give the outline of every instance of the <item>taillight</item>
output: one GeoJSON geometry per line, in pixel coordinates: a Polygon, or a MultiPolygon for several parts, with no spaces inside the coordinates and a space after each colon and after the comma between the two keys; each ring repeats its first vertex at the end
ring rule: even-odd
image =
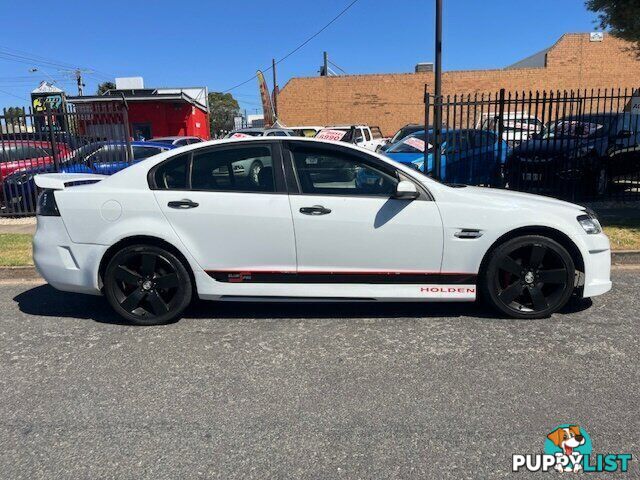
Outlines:
{"type": "Polygon", "coordinates": [[[36,215],[41,216],[60,216],[57,204],[55,199],[54,190],[50,189],[46,189],[41,192],[38,198],[37,206],[36,211],[36,215]]]}

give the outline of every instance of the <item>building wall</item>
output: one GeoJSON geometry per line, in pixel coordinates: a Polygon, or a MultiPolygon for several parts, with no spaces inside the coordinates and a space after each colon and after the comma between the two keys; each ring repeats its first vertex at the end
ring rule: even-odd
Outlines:
{"type": "MultiPolygon", "coordinates": [[[[424,85],[433,93],[434,78],[433,73],[405,73],[396,74],[352,75],[348,76],[292,78],[281,91],[278,98],[278,107],[281,120],[288,126],[301,125],[360,123],[379,125],[385,135],[390,135],[406,123],[424,123],[424,85]]],[[[503,88],[513,92],[518,91],[624,88],[640,88],[640,62],[628,43],[606,34],[603,42],[590,42],[589,34],[566,34],[548,51],[546,68],[461,71],[444,72],[443,77],[443,91],[445,95],[494,93],[503,88]]]]}
{"type": "Polygon", "coordinates": [[[184,135],[193,136],[198,136],[204,139],[210,139],[208,114],[188,103],[160,102],[133,102],[129,101],[129,122],[132,124],[151,124],[151,133],[153,137],[184,135]]]}

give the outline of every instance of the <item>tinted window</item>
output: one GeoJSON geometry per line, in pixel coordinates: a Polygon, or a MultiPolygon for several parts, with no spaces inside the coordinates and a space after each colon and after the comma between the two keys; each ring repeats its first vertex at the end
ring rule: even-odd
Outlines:
{"type": "Polygon", "coordinates": [[[219,191],[241,191],[274,192],[275,187],[272,158],[270,148],[266,146],[247,147],[228,149],[217,149],[195,154],[193,159],[191,187],[196,190],[219,191]]]}
{"type": "Polygon", "coordinates": [[[366,141],[370,141],[371,139],[371,135],[368,129],[362,129],[363,133],[364,133],[364,137],[366,141]]]}
{"type": "Polygon", "coordinates": [[[172,139],[152,139],[153,142],[158,143],[170,145],[174,144],[172,139]]]}
{"type": "Polygon", "coordinates": [[[325,195],[373,195],[390,196],[395,190],[398,181],[393,177],[367,164],[357,157],[339,152],[332,152],[308,148],[300,148],[293,152],[294,162],[297,174],[303,193],[325,195]]]}
{"type": "Polygon", "coordinates": [[[51,154],[39,147],[24,145],[6,145],[0,146],[0,157],[3,162],[24,160],[41,158],[50,156],[51,154]]]}
{"type": "Polygon", "coordinates": [[[184,146],[189,144],[189,141],[186,139],[182,139],[175,141],[175,145],[178,146],[184,146]]]}
{"type": "Polygon", "coordinates": [[[202,142],[202,140],[198,138],[192,138],[188,140],[188,144],[191,144],[198,143],[202,142]]]}
{"type": "Polygon", "coordinates": [[[162,152],[163,150],[157,147],[147,147],[133,146],[133,157],[135,160],[139,160],[147,158],[162,152]]]}
{"type": "Polygon", "coordinates": [[[159,166],[156,171],[154,176],[156,187],[160,189],[171,190],[188,190],[187,177],[189,162],[189,154],[183,154],[167,161],[159,166]]]}

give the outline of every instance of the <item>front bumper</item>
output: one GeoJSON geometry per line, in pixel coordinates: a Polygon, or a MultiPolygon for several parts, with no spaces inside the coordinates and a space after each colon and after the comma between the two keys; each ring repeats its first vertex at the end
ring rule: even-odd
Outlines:
{"type": "Polygon", "coordinates": [[[582,291],[582,297],[587,298],[604,294],[612,288],[612,283],[610,278],[611,266],[611,253],[609,239],[604,233],[594,235],[580,235],[581,249],[585,266],[585,276],[584,285],[582,291]]]}
{"type": "Polygon", "coordinates": [[[72,243],[61,217],[39,217],[37,219],[37,227],[33,242],[33,257],[35,266],[39,273],[50,285],[59,290],[73,292],[97,295],[101,294],[98,271],[101,260],[108,247],[103,245],[83,244],[72,243]]]}

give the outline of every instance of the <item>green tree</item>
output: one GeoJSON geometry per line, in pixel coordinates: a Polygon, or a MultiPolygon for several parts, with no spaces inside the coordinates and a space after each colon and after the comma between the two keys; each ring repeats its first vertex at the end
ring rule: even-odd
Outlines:
{"type": "Polygon", "coordinates": [[[106,81],[99,84],[97,90],[97,95],[101,95],[105,93],[107,91],[116,89],[116,87],[115,83],[108,81],[106,81]]]}
{"type": "Polygon", "coordinates": [[[17,126],[25,126],[25,107],[10,107],[5,109],[7,122],[17,126]]]}
{"type": "Polygon", "coordinates": [[[231,131],[234,127],[234,117],[238,116],[240,111],[239,105],[236,99],[230,93],[210,92],[208,96],[208,102],[210,113],[210,127],[212,136],[216,136],[220,135],[222,131],[231,131]]]}
{"type": "Polygon", "coordinates": [[[609,29],[612,34],[618,37],[635,43],[640,54],[640,2],[637,0],[587,0],[586,5],[588,9],[598,14],[600,26],[604,29],[609,29]]]}

